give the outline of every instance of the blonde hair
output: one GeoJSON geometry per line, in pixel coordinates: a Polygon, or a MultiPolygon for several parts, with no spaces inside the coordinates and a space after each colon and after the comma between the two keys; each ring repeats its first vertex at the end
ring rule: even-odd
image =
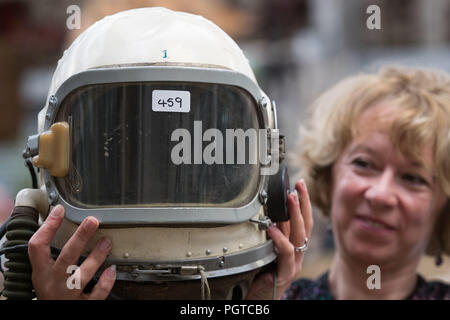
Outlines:
{"type": "MultiPolygon", "coordinates": [[[[419,162],[426,144],[432,143],[433,165],[433,173],[446,195],[450,198],[450,76],[443,72],[434,70],[399,67],[385,67],[375,74],[361,74],[343,80],[320,96],[312,105],[308,120],[300,129],[300,138],[296,154],[291,157],[300,169],[299,175],[304,178],[310,193],[311,200],[325,215],[329,215],[330,206],[331,170],[335,161],[357,133],[358,120],[363,111],[378,102],[388,99],[401,109],[391,121],[389,135],[395,149],[419,162]]],[[[440,216],[427,250],[427,254],[445,253],[450,255],[450,207],[449,202],[440,216]]]]}

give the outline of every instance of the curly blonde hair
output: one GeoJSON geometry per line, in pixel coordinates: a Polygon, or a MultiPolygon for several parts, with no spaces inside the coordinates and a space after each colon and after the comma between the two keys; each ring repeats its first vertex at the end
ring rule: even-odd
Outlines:
{"type": "MultiPolygon", "coordinates": [[[[312,104],[307,121],[301,126],[298,151],[290,157],[300,169],[299,174],[305,181],[308,187],[312,203],[328,216],[330,209],[332,166],[346,146],[355,138],[359,116],[370,106],[387,98],[401,109],[392,120],[388,132],[395,149],[415,160],[420,161],[423,149],[426,144],[432,143],[433,161],[433,173],[446,195],[450,198],[450,76],[442,71],[401,67],[386,67],[374,74],[360,74],[343,80],[323,94],[312,104]]],[[[450,255],[450,200],[440,215],[426,252],[430,254],[443,253],[450,255]]]]}

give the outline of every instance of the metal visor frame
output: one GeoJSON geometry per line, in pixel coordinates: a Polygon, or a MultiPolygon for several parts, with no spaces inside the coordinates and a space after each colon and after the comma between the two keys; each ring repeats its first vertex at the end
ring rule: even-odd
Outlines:
{"type": "MultiPolygon", "coordinates": [[[[73,75],[62,84],[55,94],[50,97],[44,123],[44,131],[47,131],[54,122],[63,101],[73,91],[83,86],[101,84],[162,81],[220,84],[236,86],[248,92],[254,100],[258,110],[260,129],[269,129],[268,110],[269,105],[258,86],[251,79],[244,75],[230,70],[194,67],[166,66],[134,66],[132,67],[116,67],[92,69],[73,75]]],[[[258,192],[246,206],[235,208],[205,207],[153,207],[145,208],[141,207],[125,208],[78,208],[72,205],[60,196],[54,179],[46,169],[41,169],[42,174],[49,197],[49,202],[53,205],[62,204],[65,208],[65,215],[67,219],[79,225],[87,216],[95,216],[103,226],[156,225],[231,224],[247,221],[259,212],[262,204],[261,195],[267,187],[268,177],[260,174],[258,192]]]]}

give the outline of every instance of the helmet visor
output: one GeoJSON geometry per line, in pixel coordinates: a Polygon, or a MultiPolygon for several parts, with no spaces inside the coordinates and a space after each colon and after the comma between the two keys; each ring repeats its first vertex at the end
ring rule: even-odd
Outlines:
{"type": "Polygon", "coordinates": [[[78,88],[66,97],[59,108],[56,121],[68,121],[70,128],[71,150],[69,175],[56,179],[56,185],[61,196],[73,206],[83,208],[109,207],[240,207],[249,203],[255,196],[259,188],[260,170],[259,161],[255,161],[258,154],[258,131],[261,121],[254,98],[246,91],[236,86],[217,84],[162,82],[131,82],[133,83],[96,84],[78,88]]]}

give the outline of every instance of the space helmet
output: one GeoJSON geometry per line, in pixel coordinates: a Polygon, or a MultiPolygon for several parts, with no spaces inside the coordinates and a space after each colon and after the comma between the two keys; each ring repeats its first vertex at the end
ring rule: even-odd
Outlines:
{"type": "MultiPolygon", "coordinates": [[[[122,12],[103,18],[84,31],[63,54],[54,72],[46,104],[38,116],[38,134],[29,137],[26,154],[39,169],[39,187],[46,192],[50,207],[61,203],[66,212],[64,220],[51,244],[56,255],[86,216],[94,216],[100,221],[99,228],[86,253],[102,236],[112,240],[112,250],[98,274],[111,265],[116,265],[116,281],[110,297],[121,299],[237,299],[245,297],[255,275],[277,259],[273,244],[265,232],[270,223],[287,219],[286,201],[289,183],[286,171],[279,165],[284,157],[284,137],[278,133],[275,104],[260,88],[248,61],[239,47],[227,34],[212,22],[200,16],[161,8],[142,8],[122,12]]],[[[40,212],[41,219],[45,219],[49,212],[40,212]]]]}

